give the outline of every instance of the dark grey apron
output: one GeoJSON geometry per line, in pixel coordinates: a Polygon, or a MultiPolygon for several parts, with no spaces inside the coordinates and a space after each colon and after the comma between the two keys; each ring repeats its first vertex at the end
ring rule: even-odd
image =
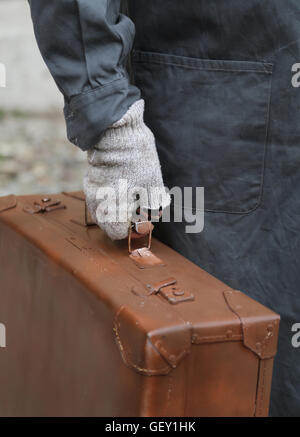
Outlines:
{"type": "Polygon", "coordinates": [[[292,346],[292,325],[300,321],[300,88],[292,86],[293,65],[300,62],[300,0],[250,0],[246,2],[233,0],[210,1],[198,0],[183,1],[179,0],[128,0],[130,15],[136,26],[135,52],[132,59],[135,82],[146,102],[146,121],[155,134],[165,182],[168,187],[179,186],[205,186],[205,226],[201,234],[185,234],[184,223],[161,224],[156,233],[165,242],[208,271],[233,287],[241,290],[279,313],[282,317],[278,352],[274,370],[270,415],[300,416],[300,349],[292,346]]]}

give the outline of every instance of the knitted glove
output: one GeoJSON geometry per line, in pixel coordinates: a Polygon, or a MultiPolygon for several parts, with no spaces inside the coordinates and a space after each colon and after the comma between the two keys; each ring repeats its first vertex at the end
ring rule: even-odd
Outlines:
{"type": "Polygon", "coordinates": [[[124,116],[107,130],[99,143],[93,148],[88,151],[88,170],[84,180],[84,189],[87,205],[93,219],[108,235],[112,239],[122,239],[127,237],[130,224],[135,215],[138,208],[157,210],[165,208],[170,202],[170,197],[164,187],[159,160],[156,149],[154,136],[143,120],[144,108],[144,100],[139,100],[132,105],[124,116]]]}

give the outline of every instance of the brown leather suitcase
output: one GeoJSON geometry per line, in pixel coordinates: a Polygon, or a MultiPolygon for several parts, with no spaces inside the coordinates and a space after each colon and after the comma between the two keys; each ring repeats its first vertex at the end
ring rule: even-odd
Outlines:
{"type": "Polygon", "coordinates": [[[130,256],[126,242],[112,242],[95,226],[86,226],[84,200],[81,192],[47,196],[8,196],[0,199],[0,322],[6,329],[6,347],[0,347],[0,416],[213,416],[267,416],[268,410],[273,361],[276,352],[279,322],[279,316],[240,292],[230,288],[155,239],[151,249],[133,250],[130,256]]]}

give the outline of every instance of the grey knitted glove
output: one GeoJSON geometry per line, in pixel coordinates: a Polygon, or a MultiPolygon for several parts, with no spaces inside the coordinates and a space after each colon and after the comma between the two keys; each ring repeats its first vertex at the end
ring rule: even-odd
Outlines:
{"type": "Polygon", "coordinates": [[[108,235],[112,239],[121,239],[126,238],[131,221],[138,207],[154,210],[168,206],[171,198],[164,188],[159,160],[156,149],[154,136],[143,120],[144,108],[144,100],[139,100],[132,105],[124,116],[107,130],[99,143],[93,148],[88,151],[88,170],[84,180],[84,189],[87,205],[93,219],[108,235]]]}

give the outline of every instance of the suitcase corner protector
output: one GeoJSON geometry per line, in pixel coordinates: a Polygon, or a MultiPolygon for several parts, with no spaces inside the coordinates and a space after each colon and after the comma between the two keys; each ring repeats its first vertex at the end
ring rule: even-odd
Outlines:
{"type": "Polygon", "coordinates": [[[276,354],[277,350],[278,334],[279,330],[280,316],[254,300],[245,294],[238,290],[227,289],[223,292],[224,298],[229,308],[240,320],[243,336],[243,344],[261,359],[266,359],[273,358],[276,354]]]}

